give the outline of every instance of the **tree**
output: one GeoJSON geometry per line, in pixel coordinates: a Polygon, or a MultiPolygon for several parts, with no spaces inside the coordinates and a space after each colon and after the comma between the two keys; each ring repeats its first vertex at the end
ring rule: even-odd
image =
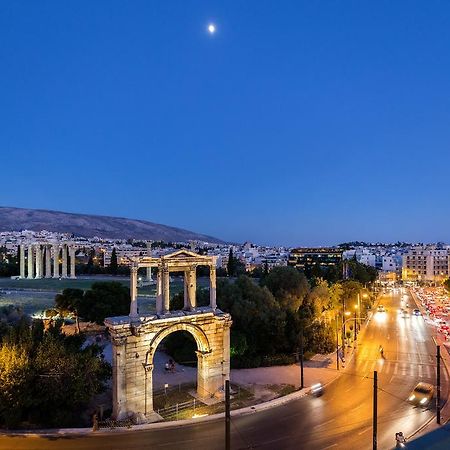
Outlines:
{"type": "Polygon", "coordinates": [[[294,268],[289,266],[287,267],[276,267],[272,269],[266,277],[262,280],[262,284],[268,288],[280,305],[294,311],[298,310],[309,291],[309,285],[305,275],[294,268]]]}
{"type": "Polygon", "coordinates": [[[232,247],[230,247],[228,261],[227,266],[227,270],[228,276],[234,276],[236,270],[235,259],[233,255],[233,252],[232,247]]]}
{"type": "Polygon", "coordinates": [[[97,282],[92,284],[91,289],[85,292],[81,303],[79,306],[79,312],[80,316],[89,321],[95,322],[99,324],[103,324],[105,318],[115,316],[126,315],[129,313],[130,303],[131,300],[128,288],[123,285],[119,282],[97,282]]]}
{"type": "Polygon", "coordinates": [[[450,278],[449,278],[444,282],[444,286],[447,291],[450,292],[450,278]]]}
{"type": "Polygon", "coordinates": [[[55,305],[57,309],[61,316],[65,316],[69,314],[68,313],[74,316],[76,321],[76,328],[78,333],[80,333],[79,318],[79,310],[82,306],[84,294],[83,290],[79,289],[68,288],[68,289],[63,290],[62,294],[57,294],[55,298],[55,305]]]}
{"type": "Polygon", "coordinates": [[[109,267],[109,272],[113,275],[117,275],[118,269],[118,263],[116,250],[115,246],[112,251],[111,256],[109,267]]]}
{"type": "Polygon", "coordinates": [[[31,398],[27,397],[27,389],[30,385],[32,369],[25,346],[6,344],[1,344],[0,349],[0,424],[2,423],[8,427],[18,423],[32,400],[31,398]]]}

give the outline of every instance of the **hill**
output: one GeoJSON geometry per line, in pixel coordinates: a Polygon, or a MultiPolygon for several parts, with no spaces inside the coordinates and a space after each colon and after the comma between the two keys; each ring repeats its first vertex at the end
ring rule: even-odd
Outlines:
{"type": "Polygon", "coordinates": [[[162,240],[166,242],[175,242],[193,240],[197,240],[215,243],[224,242],[216,238],[187,230],[155,223],[143,220],[137,220],[125,218],[82,214],[67,213],[58,211],[5,207],[0,207],[0,231],[12,231],[29,230],[38,231],[45,230],[63,233],[72,233],[77,236],[90,237],[98,236],[103,238],[122,239],[162,240]]]}

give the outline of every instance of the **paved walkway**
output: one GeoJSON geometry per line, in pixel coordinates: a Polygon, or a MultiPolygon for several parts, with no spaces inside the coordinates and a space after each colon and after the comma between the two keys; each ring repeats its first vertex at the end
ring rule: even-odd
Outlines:
{"type": "MultiPolygon", "coordinates": [[[[257,390],[270,385],[291,385],[296,388],[300,388],[300,368],[299,364],[293,364],[291,365],[281,366],[263,367],[248,369],[233,369],[230,376],[231,382],[237,384],[257,390]]],[[[197,369],[194,367],[190,367],[177,364],[174,372],[166,372],[165,365],[170,357],[165,353],[157,351],[154,360],[153,381],[155,390],[163,389],[166,383],[171,387],[187,383],[196,383],[197,377],[197,369]]],[[[334,379],[338,374],[336,370],[335,358],[335,354],[328,355],[317,355],[310,361],[306,361],[304,365],[304,385],[307,387],[319,382],[323,384],[327,383],[334,379]]],[[[103,341],[99,344],[105,345],[103,353],[105,358],[108,362],[112,363],[112,352],[111,343],[103,341]]],[[[89,338],[87,342],[92,342],[95,338],[89,338]]],[[[264,399],[269,396],[263,395],[264,399]]]]}

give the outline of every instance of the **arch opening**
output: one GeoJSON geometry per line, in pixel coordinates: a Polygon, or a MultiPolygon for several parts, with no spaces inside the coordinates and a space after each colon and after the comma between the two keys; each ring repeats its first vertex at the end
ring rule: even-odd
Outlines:
{"type": "Polygon", "coordinates": [[[185,323],[179,323],[167,327],[157,333],[151,341],[146,357],[144,368],[151,368],[151,377],[148,376],[148,370],[145,371],[146,399],[145,414],[169,407],[173,404],[189,400],[195,397],[200,399],[215,395],[207,390],[208,370],[207,358],[211,353],[209,341],[204,331],[195,324],[185,323]]]}

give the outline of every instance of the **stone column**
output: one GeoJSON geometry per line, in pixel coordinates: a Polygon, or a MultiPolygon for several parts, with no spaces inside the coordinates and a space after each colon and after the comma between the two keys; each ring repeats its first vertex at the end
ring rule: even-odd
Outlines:
{"type": "Polygon", "coordinates": [[[145,378],[145,391],[144,396],[145,394],[144,405],[144,414],[147,415],[153,413],[153,376],[152,372],[154,367],[153,364],[144,364],[145,378]]]}
{"type": "Polygon", "coordinates": [[[72,245],[70,248],[69,246],[70,262],[70,278],[74,279],[76,278],[75,269],[75,249],[72,245]]]}
{"type": "Polygon", "coordinates": [[[67,258],[67,244],[63,244],[62,247],[62,275],[61,273],[62,278],[67,278],[68,272],[67,268],[68,270],[67,263],[68,263],[67,258]]]}
{"type": "Polygon", "coordinates": [[[202,351],[196,351],[198,360],[197,371],[197,393],[200,398],[210,398],[214,396],[215,390],[211,388],[209,381],[209,360],[210,354],[202,351]]]}
{"type": "Polygon", "coordinates": [[[33,260],[34,256],[33,247],[34,246],[30,245],[28,247],[28,256],[27,254],[28,259],[27,264],[28,262],[28,271],[27,278],[30,279],[34,278],[34,271],[33,260]]]}
{"type": "Polygon", "coordinates": [[[184,271],[184,310],[190,310],[189,293],[188,289],[189,283],[189,273],[188,271],[184,271]]]}
{"type": "Polygon", "coordinates": [[[19,245],[20,269],[20,278],[25,278],[25,249],[23,244],[21,244],[19,245]]]}
{"type": "Polygon", "coordinates": [[[163,294],[164,312],[168,312],[170,309],[170,276],[169,269],[164,267],[163,272],[163,294]]]}
{"type": "Polygon", "coordinates": [[[46,262],[45,269],[45,278],[51,278],[52,274],[51,273],[51,246],[47,245],[45,247],[45,258],[46,262]]]}
{"type": "Polygon", "coordinates": [[[189,271],[189,277],[188,294],[190,306],[191,309],[196,308],[196,267],[192,267],[189,271]]]}
{"type": "Polygon", "coordinates": [[[53,263],[54,265],[53,278],[59,278],[59,260],[60,248],[58,244],[55,244],[53,247],[53,263]]]}
{"type": "Polygon", "coordinates": [[[161,268],[158,268],[157,276],[156,293],[156,311],[158,315],[163,313],[164,311],[163,305],[162,288],[162,273],[161,268]]]}
{"type": "Polygon", "coordinates": [[[41,246],[41,265],[40,263],[41,269],[41,278],[45,277],[44,276],[44,262],[45,264],[44,255],[45,246],[41,246]]]}
{"type": "Polygon", "coordinates": [[[35,278],[38,279],[42,278],[41,256],[41,247],[38,243],[38,245],[36,245],[36,251],[35,255],[36,263],[36,269],[35,278]]]}
{"type": "MultiPolygon", "coordinates": [[[[152,278],[152,272],[151,267],[147,267],[146,272],[147,277],[147,281],[149,282],[153,281],[152,278]]],[[[152,241],[147,241],[147,256],[150,257],[152,256],[151,247],[152,241]]]]}
{"type": "Polygon", "coordinates": [[[113,419],[120,420],[126,418],[127,414],[126,391],[126,338],[112,337],[113,375],[113,419]]]}
{"type": "Polygon", "coordinates": [[[138,315],[137,294],[137,280],[138,266],[133,264],[131,267],[130,274],[130,295],[131,299],[130,308],[130,312],[129,316],[132,318],[136,318],[140,315],[138,315]]]}
{"type": "Polygon", "coordinates": [[[210,306],[213,310],[217,308],[216,295],[216,267],[214,266],[210,266],[210,306]]]}

